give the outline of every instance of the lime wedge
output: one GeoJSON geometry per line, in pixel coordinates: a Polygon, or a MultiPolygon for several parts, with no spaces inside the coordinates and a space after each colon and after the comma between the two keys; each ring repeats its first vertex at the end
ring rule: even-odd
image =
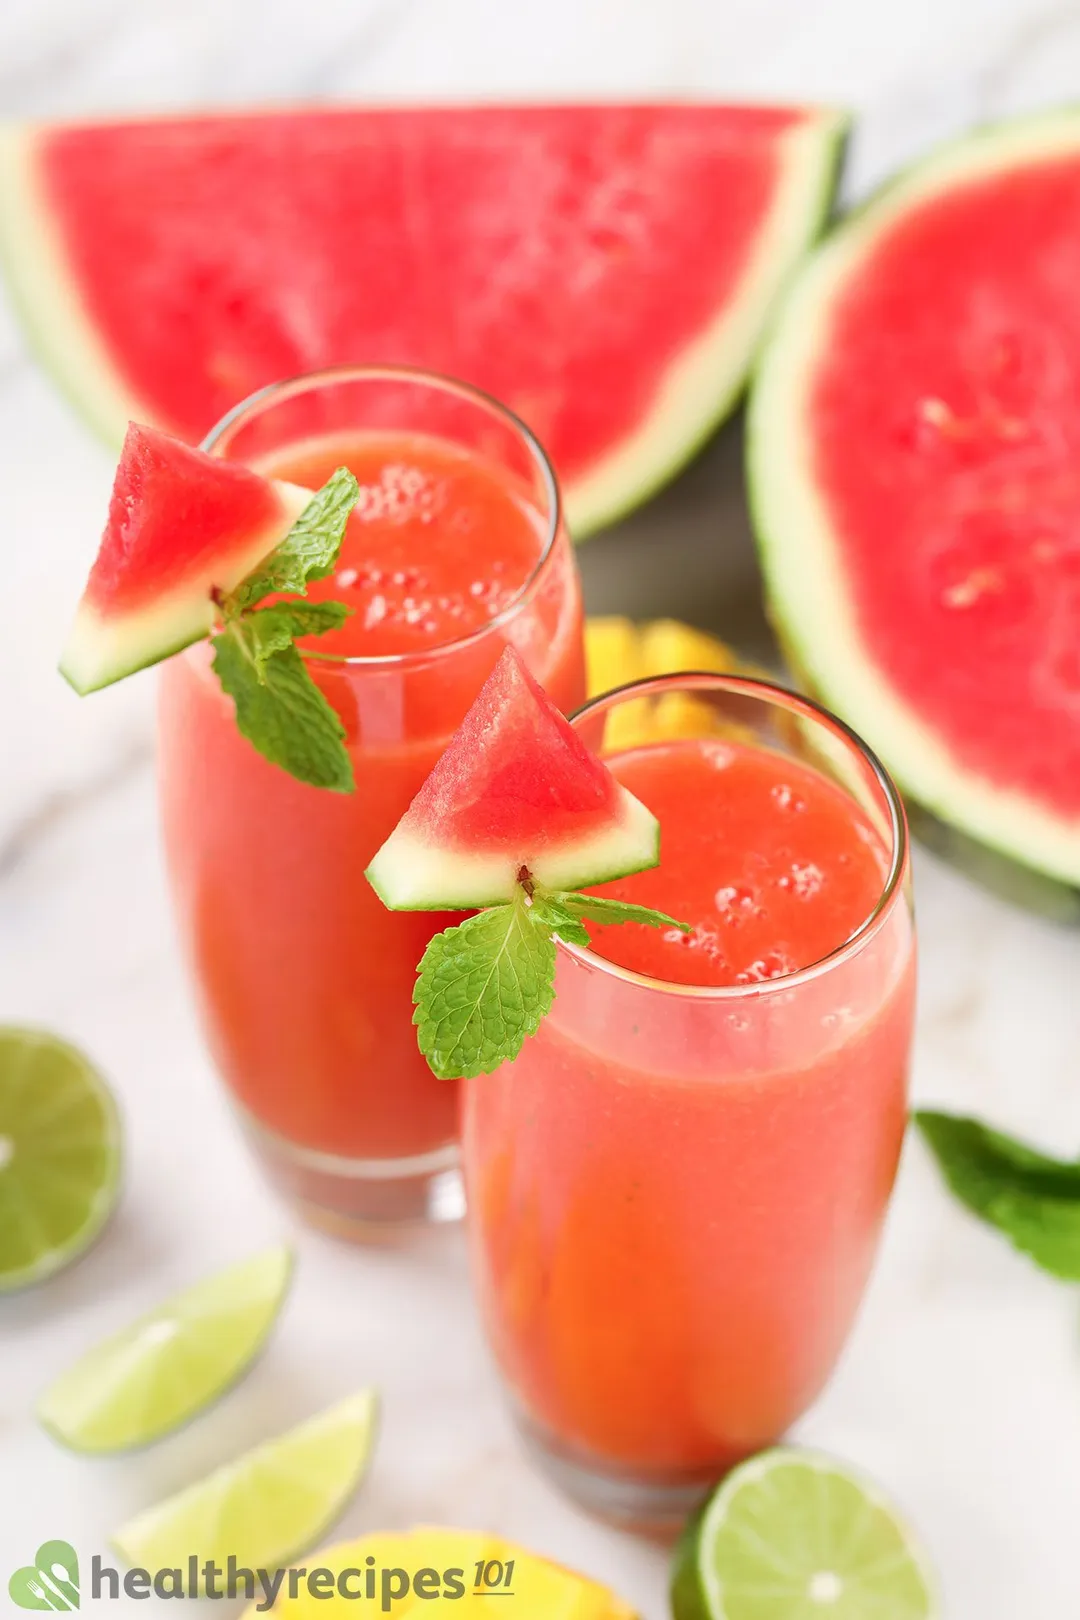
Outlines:
{"type": "Polygon", "coordinates": [[[47,1279],[79,1256],[97,1237],[115,1206],[119,1189],[121,1128],[115,1102],[103,1079],[80,1052],[49,1033],[0,1026],[0,1293],[47,1279]]]}
{"type": "Polygon", "coordinates": [[[894,1507],[867,1482],[836,1461],[814,1453],[775,1448],[752,1459],[730,1473],[686,1532],[675,1554],[672,1590],[673,1620],[930,1620],[939,1612],[926,1556],[894,1507]]]}
{"type": "Polygon", "coordinates": [[[81,1452],[106,1453],[147,1445],[179,1426],[225,1392],[248,1367],[272,1329],[288,1285],[292,1263],[290,1250],[277,1246],[213,1275],[167,1301],[125,1329],[91,1349],[50,1387],[38,1404],[38,1418],[61,1442],[81,1452]]]}
{"type": "Polygon", "coordinates": [[[231,1556],[239,1567],[271,1570],[280,1568],[317,1541],[338,1517],[364,1473],[374,1437],[376,1401],[372,1391],[363,1391],[260,1446],[170,1498],[133,1518],[111,1540],[130,1565],[150,1569],[188,1567],[190,1558],[225,1569],[231,1556]]]}

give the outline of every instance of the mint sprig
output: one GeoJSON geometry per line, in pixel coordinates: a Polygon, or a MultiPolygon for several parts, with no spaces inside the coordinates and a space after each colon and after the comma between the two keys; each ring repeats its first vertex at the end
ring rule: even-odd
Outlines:
{"type": "Polygon", "coordinates": [[[292,640],[268,652],[260,647],[245,616],[233,621],[226,630],[212,638],[214,671],[227,694],[234,700],[238,730],[268,760],[309,785],[350,793],[355,785],[350,757],[344,745],[345,732],[338,716],[314,682],[292,640]]]}
{"type": "Polygon", "coordinates": [[[588,946],[591,940],[583,919],[675,927],[688,933],[691,926],[656,910],[570,891],[552,891],[536,885],[526,875],[510,901],[482,911],[432,937],[421,960],[413,996],[419,1048],[438,1078],[471,1078],[492,1072],[520,1052],[526,1038],[535,1034],[555,999],[556,935],[567,943],[588,946]]]}
{"type": "Polygon", "coordinates": [[[360,488],[354,475],[343,467],[336,470],[303,510],[286,537],[233,592],[230,601],[236,611],[253,606],[270,594],[286,592],[303,593],[308,583],[329,576],[336,564],[349,516],[358,498],[360,488]]]}
{"type": "Polygon", "coordinates": [[[294,600],[258,607],[267,596],[281,592],[304,593],[309,582],[328,576],[336,564],[349,514],[359,494],[356,478],[340,467],[310,501],[282,543],[219,604],[223,628],[211,637],[214,672],[234,703],[239,731],[263,756],[305,783],[339,792],[352,792],[355,783],[341,720],[313,680],[295,644],[298,638],[319,635],[341,627],[352,610],[337,602],[308,603],[294,600]]]}
{"type": "Polygon", "coordinates": [[[1045,1271],[1066,1281],[1080,1281],[1080,1161],[1051,1158],[1024,1142],[993,1129],[974,1118],[921,1109],[912,1118],[933,1155],[950,1190],[969,1211],[998,1230],[1018,1249],[1045,1271]]]}

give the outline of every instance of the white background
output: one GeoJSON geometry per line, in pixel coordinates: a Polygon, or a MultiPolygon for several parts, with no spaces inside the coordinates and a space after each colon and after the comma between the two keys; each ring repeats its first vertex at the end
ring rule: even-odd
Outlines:
{"type": "MultiPolygon", "coordinates": [[[[111,463],[35,369],[7,312],[0,308],[0,490],[3,500],[3,633],[0,639],[0,1017],[49,1024],[85,1044],[112,1078],[125,1106],[129,1160],[122,1211],[97,1251],[50,1287],[0,1303],[0,1575],[27,1560],[45,1536],[69,1537],[87,1561],[128,1514],[358,1384],[375,1383],[385,1396],[385,1428],[372,1475],[341,1528],[348,1532],[434,1520],[499,1530],[611,1581],[652,1620],[666,1615],[663,1554],[584,1520],[529,1470],[508,1427],[472,1313],[458,1232],[361,1253],[297,1230],[252,1172],[202,1052],[173,944],[160,870],[152,783],[151,680],[134,681],[81,706],[53,673],[58,640],[101,528],[111,463]],[[52,1445],[29,1415],[36,1392],[82,1348],[176,1286],[287,1233],[301,1258],[294,1294],[268,1355],[211,1417],[144,1455],[111,1463],[75,1460],[52,1445]]],[[[525,0],[5,0],[0,9],[0,114],[23,118],[267,98],[691,92],[847,102],[860,116],[848,183],[852,194],[964,125],[1074,95],[1080,78],[1080,8],[1060,0],[909,0],[897,7],[838,0],[525,0]]],[[[881,1264],[857,1333],[832,1387],[799,1434],[868,1468],[908,1507],[941,1568],[953,1620],[1061,1620],[1080,1611],[1080,1315],[1073,1292],[1047,1281],[950,1205],[916,1146],[909,1149],[881,1264]]],[[[970,1107],[1067,1153],[1080,1141],[1080,939],[1009,910],[925,857],[917,870],[924,971],[915,1082],[919,1098],[970,1107]]],[[[586,573],[593,602],[688,613],[731,629],[753,587],[738,488],[737,437],[730,435],[662,506],[587,548],[586,573]]]]}

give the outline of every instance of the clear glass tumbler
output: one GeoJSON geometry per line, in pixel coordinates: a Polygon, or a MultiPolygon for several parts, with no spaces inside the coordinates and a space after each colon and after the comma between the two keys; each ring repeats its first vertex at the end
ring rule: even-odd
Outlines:
{"type": "MultiPolygon", "coordinates": [[[[585,1507],[613,1520],[644,1526],[681,1522],[706,1489],[736,1461],[777,1440],[814,1400],[838,1360],[866,1283],[895,1174],[905,1127],[915,972],[905,819],[897,791],[874,756],[840,721],[801,697],[763,682],[690,674],[641,683],[593,701],[573,721],[589,748],[610,755],[647,720],[673,727],[682,745],[724,750],[724,738],[799,762],[825,777],[838,816],[848,802],[875,844],[869,884],[881,885],[858,928],[821,961],[776,977],[717,986],[668,982],[618,967],[589,950],[560,944],[554,1009],[515,1061],[465,1087],[463,1142],[473,1268],[487,1330],[526,1441],[548,1473],[585,1507]]],[[[681,844],[677,813],[662,821],[663,873],[706,859],[702,845],[681,844]]],[[[706,865],[700,882],[719,907],[731,897],[706,865]]]]}
{"type": "MultiPolygon", "coordinates": [[[[509,491],[536,531],[536,559],[526,579],[489,620],[462,633],[424,642],[425,620],[415,631],[420,645],[389,655],[312,658],[309,668],[346,728],[357,791],[344,796],[304,785],[268,763],[240,735],[202,643],[169,662],[160,692],[160,782],[166,848],[176,911],[212,1054],[257,1154],[270,1175],[310,1220],[357,1237],[399,1221],[456,1219],[462,1211],[457,1142],[457,1087],[434,1078],[416,1048],[411,999],[417,962],[444,915],[387,913],[364,878],[364,868],[412,799],[507,643],[515,645],[532,671],[567,712],[584,698],[581,596],[576,564],[561,518],[557,483],[543,451],[524,425],[491,398],[449,379],[396,368],[347,368],[300,378],[265,389],[230,413],[205,441],[209,451],[313,486],[350,459],[370,477],[374,444],[395,475],[363,495],[343,548],[337,578],[345,585],[363,568],[363,513],[413,487],[400,471],[433,451],[509,491]]],[[[456,508],[451,491],[422,532],[460,555],[460,569],[480,595],[499,578],[504,531],[456,508]]],[[[423,614],[410,596],[407,613],[423,614]]]]}

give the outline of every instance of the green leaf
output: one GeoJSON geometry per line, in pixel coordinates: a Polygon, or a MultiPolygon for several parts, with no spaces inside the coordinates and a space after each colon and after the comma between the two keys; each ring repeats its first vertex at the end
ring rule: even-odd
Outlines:
{"type": "Polygon", "coordinates": [[[591,944],[589,933],[583,922],[559,902],[563,897],[539,889],[534,893],[528,913],[530,922],[535,926],[542,926],[555,933],[565,942],[587,947],[591,944]]]}
{"type": "Polygon", "coordinates": [[[339,792],[353,791],[354,778],[341,721],[312,679],[290,637],[282,645],[283,626],[266,612],[239,616],[212,639],[214,670],[227,694],[234,700],[238,729],[263,756],[302,781],[339,792]]]}
{"type": "Polygon", "coordinates": [[[334,602],[310,603],[299,601],[286,601],[268,607],[247,611],[229,621],[228,628],[236,631],[250,648],[252,656],[261,673],[267,659],[274,653],[292,647],[295,637],[316,636],[341,627],[353,610],[345,605],[334,602]]]}
{"type": "Polygon", "coordinates": [[[1002,1232],[1014,1246],[1055,1277],[1080,1282],[1080,1161],[1049,1158],[1026,1143],[996,1131],[973,1118],[920,1109],[912,1117],[933,1155],[950,1190],[967,1209],[1002,1232]]]}
{"type": "Polygon", "coordinates": [[[212,638],[215,673],[234,702],[239,731],[268,759],[304,782],[342,792],[353,790],[353,774],[340,720],[315,683],[294,643],[297,638],[320,635],[340,627],[352,611],[342,603],[287,600],[257,609],[256,604],[273,592],[304,592],[309,581],[327,576],[335,565],[350,512],[359,494],[354,475],[341,467],[312,498],[284,540],[222,605],[224,630],[212,638]]]}
{"type": "Polygon", "coordinates": [[[254,605],[270,594],[282,592],[302,592],[310,581],[326,577],[333,571],[342,544],[349,515],[359,495],[359,486],[353,474],[344,468],[339,468],[306,506],[284,540],[237,588],[227,600],[224,609],[226,619],[254,605]]]}
{"type": "Polygon", "coordinates": [[[272,617],[275,623],[288,626],[290,635],[295,638],[320,635],[341,628],[355,610],[345,604],[333,601],[309,602],[301,600],[288,600],[266,607],[254,609],[249,616],[252,620],[272,617]]]}
{"type": "Polygon", "coordinates": [[[553,893],[548,897],[573,918],[586,918],[603,924],[618,924],[632,922],[655,927],[674,927],[685,933],[692,932],[692,925],[678,920],[668,914],[639,905],[573,891],[553,893]]]}
{"type": "Polygon", "coordinates": [[[556,948],[549,932],[530,921],[523,891],[512,902],[486,910],[434,936],[423,953],[413,997],[420,1050],[439,1078],[470,1078],[490,1072],[518,1054],[526,1037],[534,1034],[553,1001],[556,948]]]}

